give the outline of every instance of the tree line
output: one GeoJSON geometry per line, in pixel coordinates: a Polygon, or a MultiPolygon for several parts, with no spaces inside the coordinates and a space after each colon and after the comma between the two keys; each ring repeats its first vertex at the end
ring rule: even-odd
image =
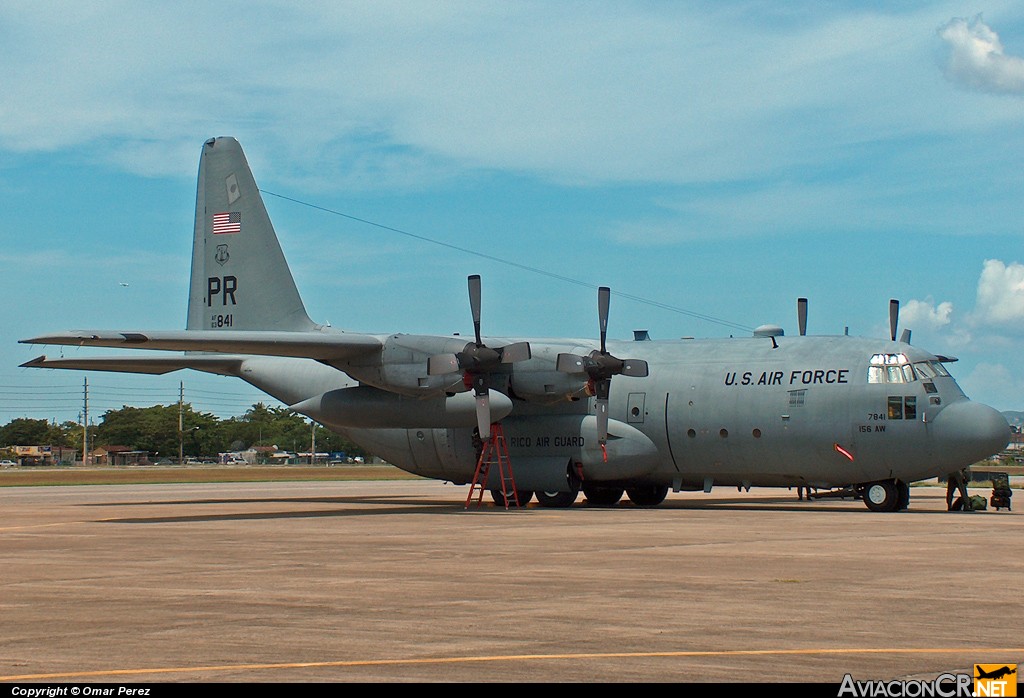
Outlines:
{"type": "MultiPolygon", "coordinates": [[[[180,439],[183,456],[199,458],[214,456],[219,453],[244,450],[258,446],[274,446],[285,451],[309,451],[313,429],[306,419],[284,407],[271,407],[261,402],[252,405],[242,416],[221,419],[211,413],[197,412],[187,403],[181,408],[182,426],[180,439]]],[[[179,447],[179,404],[143,407],[125,407],[105,412],[97,425],[88,427],[90,449],[101,446],[126,446],[134,450],[149,451],[151,461],[166,458],[177,459],[179,447]]],[[[82,425],[69,421],[59,424],[42,419],[17,418],[0,427],[0,447],[36,445],[82,449],[82,425]]],[[[321,452],[343,451],[350,456],[366,456],[365,450],[317,423],[315,435],[316,451],[321,452]]]]}

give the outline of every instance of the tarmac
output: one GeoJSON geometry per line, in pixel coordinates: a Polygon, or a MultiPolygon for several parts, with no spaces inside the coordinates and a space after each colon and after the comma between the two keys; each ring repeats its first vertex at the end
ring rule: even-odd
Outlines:
{"type": "Polygon", "coordinates": [[[944,672],[970,673],[975,663],[1024,664],[1024,606],[1020,599],[1024,567],[1024,518],[1019,511],[945,512],[944,489],[914,487],[909,511],[873,514],[857,500],[797,501],[795,489],[672,493],[662,506],[645,510],[626,503],[606,510],[578,503],[569,509],[504,510],[489,503],[465,509],[466,487],[415,481],[225,483],[0,488],[0,681],[12,683],[269,682],[825,682],[932,678],[944,672]]]}

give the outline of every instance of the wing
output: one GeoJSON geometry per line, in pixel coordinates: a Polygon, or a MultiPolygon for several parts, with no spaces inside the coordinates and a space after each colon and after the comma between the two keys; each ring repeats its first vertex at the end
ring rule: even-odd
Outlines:
{"type": "Polygon", "coordinates": [[[147,356],[123,356],[64,358],[49,358],[43,355],[24,363],[20,367],[100,371],[161,375],[181,369],[192,369],[204,372],[225,375],[236,375],[245,357],[225,355],[195,355],[151,357],[147,356]]]}

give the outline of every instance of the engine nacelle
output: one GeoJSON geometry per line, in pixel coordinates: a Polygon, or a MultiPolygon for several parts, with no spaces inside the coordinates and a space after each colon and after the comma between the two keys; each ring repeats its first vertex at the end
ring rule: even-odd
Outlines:
{"type": "Polygon", "coordinates": [[[516,397],[531,402],[543,404],[549,404],[562,401],[575,400],[586,397],[587,379],[555,370],[535,371],[522,370],[518,366],[510,377],[509,385],[511,392],[516,397]]]}
{"type": "Polygon", "coordinates": [[[466,344],[466,339],[457,336],[449,337],[417,337],[415,342],[409,341],[408,335],[396,334],[387,338],[380,353],[369,358],[342,362],[331,362],[331,365],[361,382],[391,392],[417,397],[435,397],[468,391],[461,372],[443,375],[428,375],[427,366],[431,356],[462,351],[466,344]]]}
{"type": "Polygon", "coordinates": [[[556,370],[558,353],[588,354],[592,349],[574,344],[544,345],[537,343],[532,345],[533,355],[530,360],[516,365],[510,378],[509,386],[514,397],[528,401],[543,404],[548,404],[579,399],[586,396],[586,390],[588,379],[585,374],[570,374],[556,370]]]}
{"type": "MultiPolygon", "coordinates": [[[[416,398],[387,392],[366,385],[330,391],[290,406],[290,409],[310,417],[331,428],[342,429],[351,427],[376,428],[433,428],[472,427],[477,423],[475,396],[467,391],[448,397],[416,398]]],[[[513,402],[504,394],[489,390],[491,415],[496,422],[512,413],[513,402]]]]}

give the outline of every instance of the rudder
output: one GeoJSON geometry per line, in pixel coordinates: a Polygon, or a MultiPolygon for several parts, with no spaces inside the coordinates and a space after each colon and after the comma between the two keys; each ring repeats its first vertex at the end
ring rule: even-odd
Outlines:
{"type": "Polygon", "coordinates": [[[238,141],[231,137],[217,137],[204,142],[199,168],[191,277],[186,328],[190,330],[261,330],[304,331],[318,327],[308,317],[253,176],[238,141]]]}

